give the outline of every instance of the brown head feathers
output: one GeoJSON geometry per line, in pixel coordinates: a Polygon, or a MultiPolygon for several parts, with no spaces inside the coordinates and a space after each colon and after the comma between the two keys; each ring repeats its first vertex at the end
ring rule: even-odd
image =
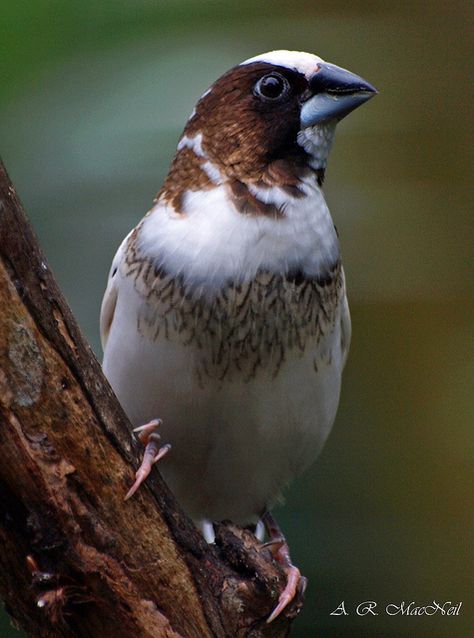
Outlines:
{"type": "Polygon", "coordinates": [[[279,216],[280,212],[274,204],[261,202],[249,189],[250,185],[263,190],[277,186],[284,190],[291,198],[303,197],[300,179],[314,172],[320,185],[325,174],[322,168],[316,171],[310,167],[308,154],[297,143],[297,135],[300,128],[301,101],[307,96],[308,83],[304,75],[294,70],[264,62],[253,62],[235,67],[218,79],[199,101],[185,128],[168,176],[157,198],[172,205],[176,212],[182,212],[182,196],[187,191],[205,190],[224,183],[234,204],[242,214],[279,216]]]}

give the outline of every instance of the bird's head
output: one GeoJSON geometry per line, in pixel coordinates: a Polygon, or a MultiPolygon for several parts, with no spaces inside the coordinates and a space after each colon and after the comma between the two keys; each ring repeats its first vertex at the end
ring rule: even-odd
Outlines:
{"type": "Polygon", "coordinates": [[[249,186],[267,188],[278,186],[294,196],[298,196],[300,178],[312,172],[321,183],[336,125],[346,115],[375,95],[376,89],[360,77],[309,53],[282,50],[267,53],[247,60],[221,76],[199,100],[185,128],[169,175],[161,192],[178,210],[180,197],[176,184],[182,184],[184,178],[188,190],[206,189],[216,185],[227,184],[238,206],[244,207],[241,212],[250,212],[258,202],[248,192],[249,186]]]}

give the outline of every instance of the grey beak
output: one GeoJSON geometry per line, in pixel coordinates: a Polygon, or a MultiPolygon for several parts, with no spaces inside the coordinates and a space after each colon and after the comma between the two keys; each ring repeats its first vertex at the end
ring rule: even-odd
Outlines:
{"type": "Polygon", "coordinates": [[[340,67],[326,63],[319,63],[317,71],[309,78],[309,85],[312,95],[302,106],[300,119],[302,128],[310,127],[331,119],[341,120],[352,111],[375,95],[377,91],[373,86],[360,77],[340,67]]]}

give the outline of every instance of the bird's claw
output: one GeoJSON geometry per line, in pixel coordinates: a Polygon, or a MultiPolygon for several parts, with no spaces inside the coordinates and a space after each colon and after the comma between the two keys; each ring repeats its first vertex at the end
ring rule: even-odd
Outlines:
{"type": "Polygon", "coordinates": [[[155,419],[144,425],[137,427],[133,431],[137,433],[140,441],[145,445],[145,449],[142,461],[135,475],[135,481],[127,493],[124,500],[127,500],[133,496],[143,482],[148,476],[154,464],[162,458],[171,450],[171,444],[160,445],[161,441],[161,437],[156,431],[161,424],[161,420],[155,419]]]}
{"type": "Polygon", "coordinates": [[[261,517],[269,536],[269,541],[263,544],[263,547],[269,548],[275,560],[281,565],[286,576],[286,584],[280,595],[276,606],[271,613],[266,622],[270,623],[277,618],[288,606],[291,602],[297,613],[302,606],[304,599],[304,594],[307,584],[307,579],[301,573],[299,569],[292,563],[288,544],[276,521],[270,513],[268,511],[261,517]]]}
{"type": "Polygon", "coordinates": [[[162,424],[162,419],[154,419],[149,422],[143,425],[137,427],[133,429],[133,432],[137,434],[139,439],[142,443],[146,445],[149,439],[152,434],[157,434],[156,431],[162,424]]]}
{"type": "Polygon", "coordinates": [[[291,567],[283,568],[287,577],[287,582],[285,587],[279,597],[278,603],[268,618],[266,622],[268,624],[275,620],[288,605],[294,600],[301,608],[304,594],[307,584],[307,578],[301,575],[300,570],[292,564],[291,567]]]}

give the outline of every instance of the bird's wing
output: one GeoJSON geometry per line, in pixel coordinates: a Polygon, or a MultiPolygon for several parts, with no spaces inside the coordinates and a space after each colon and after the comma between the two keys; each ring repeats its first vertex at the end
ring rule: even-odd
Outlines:
{"type": "Polygon", "coordinates": [[[105,350],[106,345],[110,330],[113,320],[118,297],[118,289],[119,271],[124,252],[125,246],[128,236],[127,236],[120,246],[113,260],[109,274],[107,286],[104,295],[101,306],[100,317],[100,334],[102,349],[105,350]]]}
{"type": "Polygon", "coordinates": [[[341,309],[341,343],[343,366],[345,366],[349,350],[351,339],[351,320],[349,307],[345,289],[345,275],[342,269],[343,285],[343,289],[344,291],[341,309]]]}

